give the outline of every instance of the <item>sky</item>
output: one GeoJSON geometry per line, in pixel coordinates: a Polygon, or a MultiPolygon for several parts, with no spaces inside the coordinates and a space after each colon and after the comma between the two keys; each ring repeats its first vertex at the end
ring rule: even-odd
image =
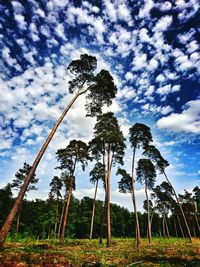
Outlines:
{"type": "MultiPolygon", "coordinates": [[[[52,127],[65,107],[73,96],[68,91],[68,81],[72,78],[67,68],[70,62],[85,53],[96,56],[98,63],[97,71],[104,69],[109,70],[119,91],[111,107],[104,107],[104,111],[111,111],[115,113],[127,141],[127,148],[124,160],[126,169],[130,174],[131,168],[131,154],[128,131],[135,122],[147,124],[151,129],[155,145],[170,164],[166,171],[177,192],[181,193],[184,189],[191,190],[196,186],[200,186],[200,169],[199,165],[200,151],[200,75],[200,18],[200,4],[198,0],[157,1],[147,0],[103,0],[99,1],[45,0],[0,0],[0,187],[4,186],[13,179],[16,172],[22,167],[24,162],[32,164],[35,158],[52,127]]],[[[60,175],[60,171],[54,168],[58,165],[55,155],[57,149],[66,147],[71,139],[78,139],[88,142],[93,136],[93,128],[95,124],[95,118],[85,117],[85,99],[82,95],[69,112],[55,135],[37,169],[36,175],[40,179],[37,191],[28,193],[28,198],[47,198],[49,190],[49,184],[54,175],[60,175]]],[[[76,173],[77,186],[74,195],[79,198],[86,196],[93,197],[94,187],[89,181],[89,172],[94,165],[90,163],[84,174],[79,167],[76,173]]],[[[130,195],[121,194],[117,189],[120,178],[115,175],[116,170],[114,168],[111,179],[111,201],[132,210],[130,195]]],[[[144,195],[143,185],[136,184],[136,196],[139,208],[142,211],[144,195]]],[[[97,198],[104,200],[104,192],[101,184],[97,198]]],[[[165,179],[158,174],[156,183],[160,183],[165,179]]],[[[141,155],[141,151],[137,151],[137,161],[141,155]]]]}

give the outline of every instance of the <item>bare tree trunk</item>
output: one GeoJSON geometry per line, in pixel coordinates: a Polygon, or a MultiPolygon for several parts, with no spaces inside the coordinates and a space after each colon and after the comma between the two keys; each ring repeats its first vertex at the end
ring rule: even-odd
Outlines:
{"type": "Polygon", "coordinates": [[[166,228],[167,238],[169,238],[169,230],[167,220],[166,215],[164,216],[165,224],[166,228]]]}
{"type": "Polygon", "coordinates": [[[193,223],[193,234],[196,239],[196,234],[195,225],[193,223]]]}
{"type": "Polygon", "coordinates": [[[178,235],[176,223],[175,218],[174,218],[173,222],[174,220],[174,224],[175,234],[177,238],[178,236],[178,235]]]}
{"type": "Polygon", "coordinates": [[[106,201],[107,203],[106,199],[106,195],[105,193],[105,198],[104,205],[102,211],[101,217],[100,232],[100,236],[99,243],[102,244],[103,229],[103,224],[105,216],[106,206],[107,206],[106,201]]]}
{"type": "Polygon", "coordinates": [[[27,177],[27,178],[24,182],[23,186],[22,186],[17,198],[16,199],[14,204],[2,228],[1,227],[0,236],[0,246],[3,246],[3,242],[4,243],[11,226],[15,216],[19,209],[22,202],[27,189],[30,183],[38,165],[43,155],[46,150],[56,131],[63,119],[76,100],[83,92],[81,92],[81,88],[80,88],[73,98],[69,104],[63,112],[57,121],[46,140],[38,154],[27,177]]]}
{"type": "Polygon", "coordinates": [[[98,181],[97,179],[95,190],[93,204],[92,216],[91,220],[90,235],[90,239],[92,239],[93,231],[93,226],[94,218],[95,210],[96,198],[98,185],[98,181]]]}
{"type": "Polygon", "coordinates": [[[19,230],[20,223],[20,219],[21,215],[23,200],[19,208],[17,216],[16,227],[16,234],[18,234],[19,230]]]}
{"type": "Polygon", "coordinates": [[[195,216],[194,214],[195,218],[198,230],[198,237],[200,232],[200,227],[197,215],[195,213],[195,216]]]}
{"type": "Polygon", "coordinates": [[[141,242],[140,237],[140,227],[138,218],[137,209],[135,193],[134,181],[135,183],[134,174],[134,167],[135,157],[135,153],[136,151],[134,147],[133,151],[132,164],[132,198],[134,210],[135,218],[135,222],[136,238],[136,245],[138,248],[141,242]]]}
{"type": "Polygon", "coordinates": [[[165,177],[167,181],[170,185],[172,189],[177,202],[177,206],[178,205],[180,210],[183,217],[184,222],[186,229],[190,242],[191,243],[192,243],[192,239],[190,231],[187,220],[186,219],[185,215],[180,203],[177,195],[176,192],[168,178],[165,172],[163,172],[165,177]]]}
{"type": "MultiPolygon", "coordinates": [[[[61,228],[62,226],[64,213],[65,207],[66,202],[64,201],[63,200],[62,212],[61,213],[59,225],[58,229],[57,238],[60,238],[61,234],[61,228]]],[[[67,199],[67,196],[66,197],[67,199]]]]}
{"type": "Polygon", "coordinates": [[[54,235],[55,240],[57,236],[57,232],[58,220],[58,197],[56,201],[56,206],[55,219],[54,234],[54,235]]]}
{"type": "Polygon", "coordinates": [[[105,197],[104,204],[101,216],[100,234],[100,236],[99,243],[102,244],[103,229],[103,225],[105,214],[106,209],[107,205],[107,175],[106,170],[105,155],[105,143],[103,143],[103,158],[104,174],[104,181],[105,197]]]}
{"type": "Polygon", "coordinates": [[[185,238],[185,237],[182,226],[180,220],[179,215],[177,215],[177,219],[179,224],[179,227],[181,231],[182,237],[185,238]]]}
{"type": "Polygon", "coordinates": [[[148,220],[147,225],[148,235],[149,245],[151,242],[151,224],[150,226],[151,222],[150,224],[150,218],[149,205],[149,201],[147,189],[146,182],[145,183],[145,191],[147,203],[147,212],[148,220]]]}
{"type": "Polygon", "coordinates": [[[73,179],[71,176],[70,180],[71,178],[70,182],[70,186],[67,197],[66,202],[65,210],[64,214],[62,227],[60,241],[61,239],[62,244],[64,242],[65,232],[67,219],[69,207],[70,202],[72,193],[72,179],[73,179]]]}
{"type": "Polygon", "coordinates": [[[108,148],[107,163],[107,199],[106,197],[107,203],[107,247],[110,247],[111,245],[111,233],[110,216],[110,180],[111,172],[110,151],[110,144],[108,144],[108,148]]]}
{"type": "Polygon", "coordinates": [[[163,211],[162,222],[163,232],[163,236],[166,237],[165,226],[165,221],[164,217],[165,215],[163,211]]]}

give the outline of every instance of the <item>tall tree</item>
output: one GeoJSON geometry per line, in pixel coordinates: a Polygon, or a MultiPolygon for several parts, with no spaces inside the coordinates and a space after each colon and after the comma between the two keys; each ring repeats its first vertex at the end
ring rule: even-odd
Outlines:
{"type": "MultiPolygon", "coordinates": [[[[133,192],[132,181],[132,177],[126,172],[127,171],[121,168],[119,168],[116,174],[119,175],[121,175],[121,179],[118,183],[119,192],[124,193],[131,193],[131,197],[133,204],[133,209],[134,207],[134,203],[135,205],[134,201],[133,192]]],[[[136,242],[137,246],[139,245],[140,241],[139,239],[138,241],[138,236],[136,233],[136,242]]],[[[136,227],[135,228],[135,231],[137,231],[137,227],[136,227]]],[[[136,226],[136,221],[135,219],[135,227],[136,226]]],[[[137,217],[136,215],[135,218],[137,217]]]]}
{"type": "Polygon", "coordinates": [[[56,152],[57,156],[58,161],[59,160],[60,164],[59,169],[64,170],[63,174],[64,176],[67,192],[66,196],[67,196],[66,200],[65,213],[64,213],[62,229],[61,234],[61,241],[64,242],[64,239],[66,224],[70,202],[71,197],[73,188],[75,187],[75,171],[78,163],[80,163],[83,171],[84,171],[88,161],[89,160],[91,159],[89,155],[89,148],[86,143],[83,142],[79,140],[71,140],[69,144],[65,149],[60,149],[56,152]]]}
{"type": "Polygon", "coordinates": [[[147,205],[148,224],[148,235],[149,243],[151,243],[151,228],[150,211],[148,193],[148,188],[150,191],[153,187],[155,182],[156,175],[156,171],[154,166],[150,159],[141,159],[138,161],[138,165],[136,170],[137,176],[137,181],[144,185],[145,186],[145,190],[147,205]]]}
{"type": "Polygon", "coordinates": [[[91,149],[93,153],[102,158],[107,163],[102,165],[106,166],[105,175],[105,180],[106,196],[107,218],[107,247],[111,247],[111,236],[110,213],[110,184],[111,172],[112,166],[116,164],[116,163],[123,164],[123,160],[125,145],[124,141],[125,141],[122,131],[121,131],[117,120],[112,112],[108,112],[97,117],[97,122],[94,128],[94,137],[90,144],[91,149]]]}
{"type": "Polygon", "coordinates": [[[152,140],[152,137],[151,132],[149,127],[145,125],[140,123],[135,123],[129,130],[130,137],[129,139],[133,151],[132,158],[132,195],[134,210],[136,226],[136,245],[139,246],[140,244],[140,229],[137,211],[136,199],[135,194],[135,187],[134,185],[135,181],[134,172],[135,166],[134,168],[135,163],[136,149],[141,147],[142,148],[143,148],[149,144],[152,140]]]}
{"type": "Polygon", "coordinates": [[[55,201],[55,216],[54,233],[54,238],[58,237],[57,236],[58,219],[59,213],[58,209],[59,199],[61,196],[61,191],[63,184],[61,180],[58,176],[54,176],[50,184],[50,188],[49,197],[52,202],[55,201]]]}
{"type": "MultiPolygon", "coordinates": [[[[15,178],[13,179],[11,184],[11,188],[13,188],[18,191],[20,190],[23,185],[23,184],[26,180],[29,173],[31,169],[31,166],[25,162],[23,166],[23,168],[19,169],[17,173],[15,174],[15,178]]],[[[37,190],[36,186],[35,185],[39,180],[34,173],[33,177],[26,191],[27,192],[31,191],[32,190],[37,190]]],[[[17,217],[16,232],[17,234],[19,230],[20,221],[20,217],[22,206],[23,201],[20,206],[19,208],[17,217]]]]}
{"type": "Polygon", "coordinates": [[[6,220],[0,232],[0,246],[2,246],[6,238],[9,231],[14,218],[20,207],[26,191],[32,179],[38,165],[41,159],[59,126],[69,110],[80,95],[86,94],[86,98],[87,102],[86,104],[87,116],[93,116],[101,112],[102,105],[110,105],[117,92],[117,89],[110,74],[107,70],[101,70],[95,77],[94,73],[97,67],[97,62],[96,57],[85,54],[82,54],[78,60],[74,60],[69,64],[68,69],[74,77],[69,83],[69,93],[74,93],[74,96],[61,115],[53,127],[50,133],[36,157],[31,169],[26,179],[6,220]]]}
{"type": "Polygon", "coordinates": [[[183,210],[178,197],[175,190],[166,174],[165,170],[169,165],[168,161],[163,158],[160,152],[155,146],[151,145],[146,147],[145,150],[143,154],[150,158],[151,160],[155,162],[157,168],[160,172],[162,175],[163,173],[166,179],[166,180],[171,187],[176,200],[178,206],[182,215],[186,229],[190,241],[192,244],[192,239],[189,227],[183,210]]]}
{"type": "Polygon", "coordinates": [[[171,186],[166,182],[162,182],[159,186],[158,184],[155,188],[153,188],[152,198],[156,199],[155,200],[155,205],[156,210],[160,213],[162,217],[163,227],[163,233],[164,237],[166,234],[164,233],[167,233],[168,238],[169,236],[169,232],[167,222],[167,215],[170,209],[173,210],[174,204],[173,194],[171,186]]]}
{"type": "Polygon", "coordinates": [[[100,180],[104,181],[105,174],[104,170],[105,168],[102,163],[98,162],[97,162],[92,170],[91,169],[90,176],[90,182],[94,184],[96,184],[95,187],[95,189],[93,203],[92,215],[90,229],[90,239],[92,239],[93,231],[94,216],[95,212],[96,197],[97,193],[98,184],[100,180]]]}

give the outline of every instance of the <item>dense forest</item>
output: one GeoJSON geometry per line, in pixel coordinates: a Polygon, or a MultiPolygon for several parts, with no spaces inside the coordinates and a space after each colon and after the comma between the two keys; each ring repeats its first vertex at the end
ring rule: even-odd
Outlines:
{"type": "MultiPolygon", "coordinates": [[[[49,199],[45,200],[38,199],[30,201],[24,199],[20,214],[20,222],[17,230],[17,217],[11,228],[10,237],[15,240],[22,238],[47,239],[54,238],[55,234],[56,210],[57,203],[55,199],[51,199],[51,193],[49,199]]],[[[93,199],[86,197],[80,200],[72,196],[71,200],[69,214],[67,221],[66,234],[66,238],[89,238],[92,212],[93,203],[93,199]]],[[[166,206],[164,210],[164,215],[161,207],[161,203],[157,203],[157,206],[152,207],[151,213],[153,213],[152,224],[152,235],[155,237],[182,237],[187,236],[181,215],[177,210],[172,207],[166,206]]],[[[134,214],[126,209],[115,204],[111,204],[111,223],[112,235],[115,237],[135,237],[135,218],[134,214]]],[[[196,187],[193,191],[193,196],[186,191],[185,194],[180,196],[185,213],[188,220],[191,232],[194,237],[200,236],[198,218],[200,211],[200,189],[196,187]],[[193,208],[194,203],[197,203],[198,211],[193,208]]],[[[95,238],[106,237],[106,219],[103,220],[103,230],[101,226],[104,213],[104,203],[97,199],[94,220],[93,237],[95,238]]],[[[14,201],[10,185],[0,189],[0,225],[2,225],[14,201]]],[[[138,212],[141,236],[143,237],[147,237],[147,213],[138,212]]],[[[63,199],[59,197],[58,206],[59,222],[62,211],[63,203],[63,199]]],[[[146,209],[146,204],[144,200],[144,209],[146,209]]]]}

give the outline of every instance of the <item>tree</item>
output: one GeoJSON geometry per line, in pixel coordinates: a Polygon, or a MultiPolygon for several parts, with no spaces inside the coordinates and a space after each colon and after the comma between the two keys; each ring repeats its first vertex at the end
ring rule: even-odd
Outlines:
{"type": "Polygon", "coordinates": [[[125,146],[123,133],[121,131],[117,120],[112,112],[108,112],[97,117],[97,122],[94,128],[94,137],[90,143],[91,150],[97,158],[101,157],[103,158],[103,166],[106,166],[105,175],[106,202],[107,218],[107,247],[111,247],[111,236],[110,213],[110,186],[111,170],[113,165],[117,164],[123,164],[123,159],[125,146]],[[108,161],[105,165],[104,163],[104,162],[108,161]]]}
{"type": "Polygon", "coordinates": [[[165,170],[169,165],[168,161],[163,158],[160,152],[155,146],[151,145],[146,147],[144,152],[143,154],[148,157],[154,162],[155,162],[157,168],[160,172],[162,175],[163,173],[166,179],[166,180],[172,189],[174,195],[178,206],[182,215],[186,229],[190,242],[191,243],[192,243],[192,239],[189,227],[184,213],[175,190],[166,174],[165,170]]]}
{"type": "Polygon", "coordinates": [[[58,217],[58,209],[59,199],[61,196],[61,192],[60,192],[62,188],[63,184],[61,180],[58,176],[54,176],[50,184],[51,190],[50,188],[49,197],[51,201],[55,200],[55,206],[56,204],[55,211],[55,216],[54,233],[54,238],[58,237],[57,236],[58,217]]]}
{"type": "MultiPolygon", "coordinates": [[[[18,191],[20,190],[23,185],[23,184],[26,180],[29,173],[31,169],[31,166],[25,162],[23,168],[18,170],[18,171],[15,175],[15,179],[13,179],[11,184],[11,188],[13,188],[18,191]]],[[[37,190],[36,186],[34,185],[37,183],[39,179],[37,178],[36,177],[35,172],[33,176],[33,177],[26,191],[27,192],[31,191],[32,190],[37,190]]],[[[23,202],[22,202],[20,207],[19,207],[17,219],[16,229],[16,233],[18,233],[19,229],[20,222],[20,218],[21,210],[23,202]]]]}
{"type": "Polygon", "coordinates": [[[171,211],[174,206],[174,202],[175,202],[172,196],[173,196],[173,194],[171,186],[166,182],[162,182],[159,186],[158,184],[155,188],[153,188],[152,198],[156,199],[155,200],[155,208],[162,216],[163,234],[165,236],[167,232],[167,236],[169,237],[169,231],[167,221],[167,215],[170,209],[171,209],[171,211]]]}
{"type": "Polygon", "coordinates": [[[181,204],[183,210],[186,216],[187,220],[189,223],[191,231],[193,230],[193,236],[196,237],[196,233],[199,235],[200,231],[200,228],[197,216],[197,207],[195,199],[192,193],[190,193],[186,190],[184,190],[184,194],[179,194],[179,200],[181,204]],[[197,228],[197,232],[196,232],[195,227],[196,224],[197,228]]]}
{"type": "Polygon", "coordinates": [[[136,124],[132,126],[129,130],[130,137],[129,140],[131,144],[132,150],[133,148],[132,165],[132,196],[134,209],[136,226],[136,245],[139,246],[140,244],[140,229],[137,211],[136,199],[135,194],[135,189],[134,185],[135,181],[134,174],[134,169],[135,161],[136,149],[141,147],[143,148],[149,144],[152,140],[152,137],[151,132],[149,127],[145,125],[140,123],[136,123],[136,124]]]}
{"type": "Polygon", "coordinates": [[[67,191],[66,198],[66,204],[61,234],[61,241],[64,242],[64,239],[66,224],[70,202],[72,191],[75,187],[75,171],[78,163],[80,163],[83,171],[84,171],[88,161],[89,159],[90,161],[89,152],[89,148],[86,143],[83,142],[79,140],[71,140],[69,144],[65,149],[60,149],[56,152],[58,161],[60,162],[60,166],[58,168],[65,171],[62,173],[62,177],[65,182],[66,190],[67,191]]]}
{"type": "Polygon", "coordinates": [[[147,190],[149,189],[149,190],[153,188],[155,181],[156,175],[156,171],[154,166],[150,159],[141,159],[138,161],[138,165],[136,170],[137,176],[137,181],[145,185],[145,190],[147,205],[148,224],[148,235],[149,243],[151,243],[151,228],[150,211],[148,194],[147,190]]]}
{"type": "Polygon", "coordinates": [[[98,184],[99,180],[103,180],[104,181],[105,172],[104,171],[105,168],[102,163],[98,162],[97,162],[92,170],[91,169],[90,176],[90,182],[94,184],[96,184],[95,189],[94,197],[93,202],[92,216],[91,220],[90,231],[90,239],[92,239],[93,229],[94,218],[95,210],[96,199],[98,184]]]}
{"type": "Polygon", "coordinates": [[[26,191],[32,179],[38,165],[41,159],[59,126],[69,110],[80,95],[86,94],[87,103],[86,104],[87,115],[92,116],[96,115],[97,113],[101,113],[101,109],[103,105],[110,105],[117,92],[117,89],[110,74],[107,70],[101,70],[95,77],[94,73],[97,66],[97,62],[96,57],[85,54],[82,54],[78,60],[74,60],[69,64],[68,69],[74,77],[69,83],[69,93],[76,93],[61,115],[53,127],[50,133],[36,157],[31,169],[26,179],[6,220],[0,232],[0,246],[2,246],[6,238],[9,231],[14,218],[20,207],[26,191]]]}

